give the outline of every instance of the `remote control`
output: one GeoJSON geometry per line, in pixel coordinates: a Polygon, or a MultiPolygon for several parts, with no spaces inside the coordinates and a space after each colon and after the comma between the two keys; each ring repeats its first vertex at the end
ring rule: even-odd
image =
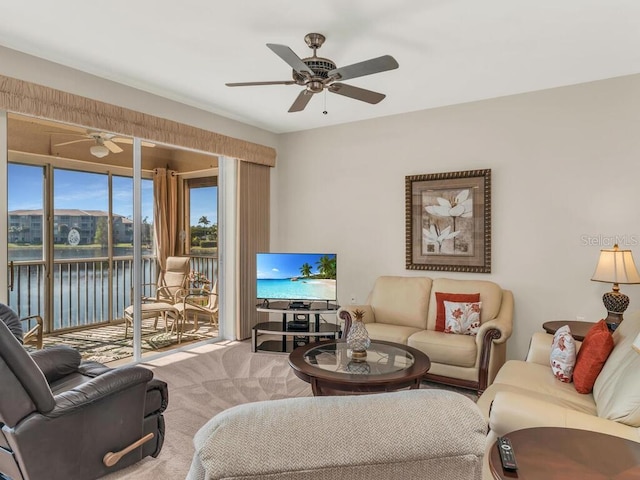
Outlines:
{"type": "Polygon", "coordinates": [[[513,471],[517,470],[517,465],[512,445],[509,439],[505,437],[499,437],[497,441],[497,445],[500,456],[503,469],[513,471]]]}

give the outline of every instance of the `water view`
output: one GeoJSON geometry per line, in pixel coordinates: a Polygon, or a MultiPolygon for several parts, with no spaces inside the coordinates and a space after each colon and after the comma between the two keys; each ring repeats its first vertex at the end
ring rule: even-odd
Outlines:
{"type": "MultiPolygon", "coordinates": [[[[53,330],[57,329],[96,324],[122,318],[124,310],[131,302],[133,253],[131,247],[114,248],[114,256],[110,272],[106,249],[99,247],[78,247],[72,248],[56,249],[52,273],[53,281],[53,330]],[[109,314],[110,282],[113,312],[109,314]]],[[[45,265],[41,258],[41,249],[26,248],[9,248],[9,259],[14,262],[14,289],[9,292],[9,305],[22,317],[34,314],[42,314],[46,309],[44,303],[46,287],[45,265]]],[[[143,283],[154,283],[156,277],[154,260],[150,250],[145,250],[142,270],[143,283]]]]}

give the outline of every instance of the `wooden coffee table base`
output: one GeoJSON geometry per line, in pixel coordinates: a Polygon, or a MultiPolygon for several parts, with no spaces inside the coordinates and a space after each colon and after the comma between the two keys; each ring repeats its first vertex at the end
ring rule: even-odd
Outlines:
{"type": "Polygon", "coordinates": [[[640,443],[601,433],[583,430],[551,427],[541,427],[519,430],[506,435],[511,441],[518,466],[517,472],[503,471],[496,444],[491,447],[489,459],[489,467],[494,478],[499,480],[515,478],[523,480],[557,480],[578,479],[601,480],[609,479],[628,480],[640,478],[640,443]]]}
{"type": "Polygon", "coordinates": [[[347,395],[394,391],[407,388],[416,390],[430,367],[430,360],[426,354],[410,346],[381,341],[372,341],[367,361],[354,363],[345,358],[347,351],[345,342],[329,340],[297,348],[290,354],[289,362],[296,376],[311,384],[314,395],[347,395]],[[314,352],[329,362],[323,365],[308,361],[308,355],[314,356],[314,352]],[[408,355],[413,359],[411,365],[397,367],[395,357],[402,364],[401,359],[408,355]],[[366,372],[357,372],[361,368],[365,368],[366,372]],[[343,371],[344,367],[353,371],[343,371]],[[379,353],[380,358],[373,355],[379,353]],[[368,365],[370,359],[373,363],[368,365]]]}

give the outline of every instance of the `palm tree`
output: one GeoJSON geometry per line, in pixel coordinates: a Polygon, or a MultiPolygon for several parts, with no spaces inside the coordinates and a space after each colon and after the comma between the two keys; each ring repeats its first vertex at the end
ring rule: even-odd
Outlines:
{"type": "Polygon", "coordinates": [[[308,263],[304,263],[300,268],[301,275],[304,277],[309,277],[311,276],[311,272],[313,267],[309,264],[308,263]]]}
{"type": "Polygon", "coordinates": [[[201,216],[198,222],[198,224],[202,224],[205,228],[211,223],[208,219],[207,216],[201,216]]]}
{"type": "Polygon", "coordinates": [[[324,279],[325,278],[331,278],[336,279],[336,261],[335,257],[332,258],[325,255],[321,257],[317,263],[318,268],[324,279]]]}

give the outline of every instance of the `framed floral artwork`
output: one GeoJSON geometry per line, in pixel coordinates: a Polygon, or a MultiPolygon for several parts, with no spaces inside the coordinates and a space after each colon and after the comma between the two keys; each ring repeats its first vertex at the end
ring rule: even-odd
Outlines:
{"type": "Polygon", "coordinates": [[[491,273],[491,169],[477,170],[405,176],[406,223],[406,268],[412,270],[424,270],[491,273]]]}

